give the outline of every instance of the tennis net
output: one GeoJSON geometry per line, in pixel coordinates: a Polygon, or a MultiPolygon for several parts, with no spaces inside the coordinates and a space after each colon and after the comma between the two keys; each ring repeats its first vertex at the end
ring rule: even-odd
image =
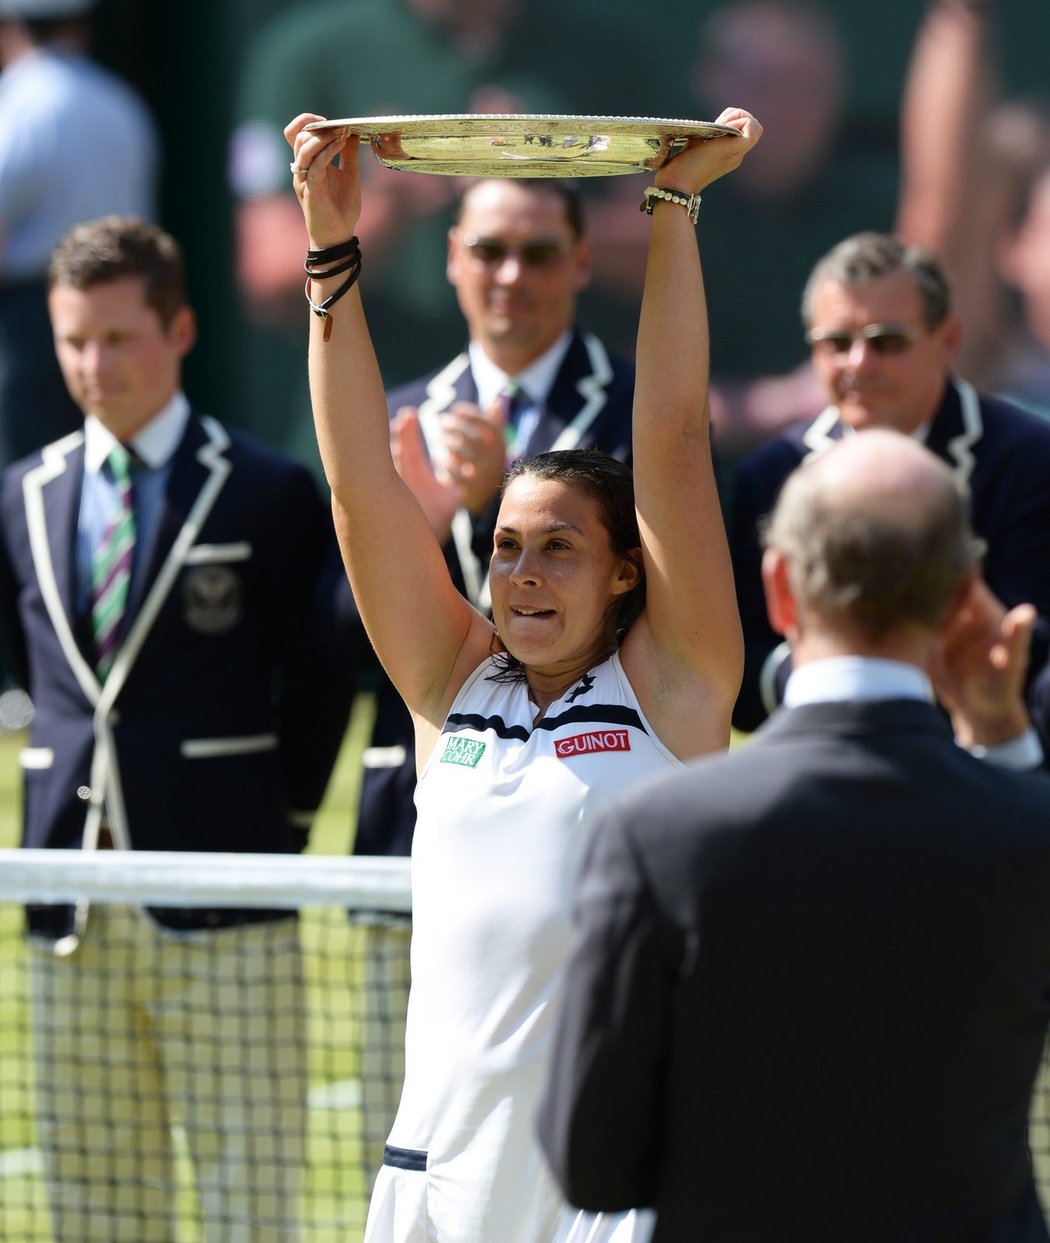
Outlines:
{"type": "MultiPolygon", "coordinates": [[[[400,1090],[407,995],[410,893],[407,860],[130,852],[0,851],[0,1243],[336,1243],[353,1243],[363,1232],[368,1196],[400,1090]],[[25,904],[81,902],[82,936],[65,956],[24,934],[25,904]],[[299,919],[274,918],[206,932],[162,930],[147,911],[191,909],[299,910],[299,919]]],[[[1050,1065],[1046,1061],[1032,1102],[1031,1141],[1043,1205],[1050,1206],[1050,1065]]]]}
{"type": "Polygon", "coordinates": [[[400,1090],[407,988],[410,897],[407,860],[171,853],[0,850],[0,1243],[236,1243],[353,1241],[361,1236],[369,1192],[400,1090]],[[38,904],[77,904],[79,936],[57,944],[25,933],[25,908],[38,904]],[[251,911],[229,927],[217,911],[251,911]]]}

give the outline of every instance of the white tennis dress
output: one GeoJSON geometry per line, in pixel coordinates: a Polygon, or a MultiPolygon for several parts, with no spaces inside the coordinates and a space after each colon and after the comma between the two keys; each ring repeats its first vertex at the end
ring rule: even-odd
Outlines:
{"type": "Polygon", "coordinates": [[[536,1112],[548,1065],[554,1017],[570,943],[570,897],[591,814],[642,778],[680,765],[649,727],[616,654],[585,675],[533,725],[536,710],[524,681],[504,685],[486,679],[495,669],[488,660],[475,670],[459,693],[416,790],[417,818],[412,861],[413,929],[404,1090],[370,1206],[365,1243],[550,1243],[554,1239],[638,1243],[649,1236],[648,1214],[578,1216],[566,1207],[548,1173],[534,1133],[536,1112]]]}

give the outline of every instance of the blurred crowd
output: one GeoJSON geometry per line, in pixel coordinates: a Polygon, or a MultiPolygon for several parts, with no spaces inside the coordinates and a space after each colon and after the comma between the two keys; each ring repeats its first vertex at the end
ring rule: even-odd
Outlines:
{"type": "MultiPolygon", "coordinates": [[[[666,6],[667,25],[604,7],[598,23],[579,5],[559,5],[556,14],[508,0],[495,4],[425,0],[359,0],[337,8],[316,2],[283,5],[246,45],[229,151],[244,329],[241,382],[258,429],[309,460],[313,452],[300,367],[305,337],[297,272],[303,232],[288,185],[280,129],[305,103],[331,116],[468,111],[609,113],[710,118],[726,99],[737,99],[767,121],[767,140],[741,174],[704,205],[701,230],[709,286],[716,436],[727,475],[737,456],[823,406],[803,338],[797,298],[812,263],[836,241],[861,229],[888,231],[935,246],[947,264],[967,331],[959,367],[966,378],[1046,409],[1047,230],[1040,239],[1039,174],[1046,164],[1046,113],[1037,100],[1004,98],[996,49],[1012,15],[991,5],[947,0],[881,20],[896,43],[900,72],[875,77],[870,62],[893,65],[876,45],[858,46],[863,18],[815,0],[738,0],[722,5],[666,6]],[[680,81],[650,80],[647,65],[665,64],[668,28],[679,38],[680,81]],[[344,67],[362,45],[371,51],[350,76],[344,67]],[[643,55],[653,38],[660,41],[661,57],[643,55]]],[[[370,213],[362,223],[370,314],[388,385],[399,385],[452,353],[464,343],[444,274],[444,239],[458,191],[453,179],[403,176],[374,163],[370,213]]],[[[630,354],[645,235],[637,210],[636,177],[584,182],[595,254],[590,285],[580,294],[580,318],[612,348],[630,354]]]]}
{"type": "MultiPolygon", "coordinates": [[[[233,420],[317,468],[303,373],[306,328],[300,313],[302,228],[290,190],[281,129],[304,106],[336,116],[447,112],[563,112],[707,119],[732,98],[764,117],[768,138],[741,175],[704,205],[701,229],[711,304],[715,426],[726,478],[738,457],[823,405],[803,337],[797,298],[812,263],[836,241],[863,228],[887,231],[934,246],[947,265],[965,328],[958,369],[966,379],[1046,413],[1050,342],[1050,127],[1046,99],[1038,99],[1038,56],[1019,68],[1025,12],[977,0],[944,0],[881,11],[877,19],[818,0],[708,0],[695,6],[664,0],[647,7],[645,21],[626,3],[602,5],[600,21],[585,2],[526,6],[522,0],[273,0],[225,19],[242,30],[228,94],[229,133],[212,137],[225,145],[236,307],[222,309],[221,369],[233,420]]],[[[463,345],[463,331],[445,275],[445,237],[461,187],[452,177],[405,177],[370,160],[369,212],[362,224],[369,312],[389,387],[434,367],[463,345]]],[[[637,208],[639,178],[630,176],[582,182],[595,249],[590,283],[579,295],[580,319],[614,350],[630,355],[647,231],[637,208]]],[[[20,273],[11,178],[0,203],[0,279],[6,288],[20,273]]],[[[129,178],[105,168],[118,144],[86,140],[83,117],[77,150],[90,155],[99,183],[127,187],[129,178]]],[[[81,19],[108,15],[107,2],[58,1],[58,11],[81,19]]],[[[17,50],[7,34],[2,54],[13,89],[17,50]]],[[[156,193],[157,151],[139,161],[156,193]]],[[[163,142],[178,149],[182,142],[165,116],[163,142]]],[[[115,50],[96,37],[96,61],[115,50]]]]}

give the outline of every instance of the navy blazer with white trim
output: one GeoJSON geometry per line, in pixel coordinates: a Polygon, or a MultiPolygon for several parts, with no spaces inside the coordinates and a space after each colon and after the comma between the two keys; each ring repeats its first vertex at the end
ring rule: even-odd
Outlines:
{"type": "MultiPolygon", "coordinates": [[[[959,480],[970,488],[973,529],[988,544],[983,569],[989,586],[1008,608],[1023,601],[1034,604],[1045,623],[1050,615],[1050,423],[1004,401],[980,395],[964,380],[951,380],[928,430],[926,446],[951,467],[959,480]]],[[[757,727],[778,700],[791,663],[786,648],[772,657],[781,642],[768,623],[761,581],[758,524],[771,511],[785,479],[803,460],[824,450],[848,433],[831,406],[810,423],[797,425],[744,459],[737,472],[730,535],[738,601],[745,640],[745,672],[733,719],[737,728],[749,731],[757,727]]],[[[1033,644],[1033,674],[1046,660],[1045,643],[1033,644]]]]}
{"type": "MultiPolygon", "coordinates": [[[[211,418],[191,417],[174,458],[164,501],[135,585],[129,629],[104,687],[96,679],[86,627],[75,611],[74,542],[83,465],[83,433],[75,433],[8,469],[0,481],[0,617],[10,669],[32,697],[35,713],[25,759],[24,846],[92,849],[103,821],[119,847],[164,850],[287,852],[301,849],[306,836],[294,826],[305,823],[320,802],[343,736],[351,694],[350,671],[336,666],[323,636],[324,603],[337,568],[330,520],[307,470],[248,437],[229,432],[211,418]]],[[[178,926],[213,926],[242,918],[233,912],[164,912],[164,922],[178,926]]],[[[35,926],[60,936],[68,930],[68,912],[53,908],[34,917],[35,926]]]]}

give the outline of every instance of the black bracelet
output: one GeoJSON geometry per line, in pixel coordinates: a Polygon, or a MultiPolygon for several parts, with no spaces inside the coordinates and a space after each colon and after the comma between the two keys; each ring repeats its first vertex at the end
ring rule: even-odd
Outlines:
{"type": "Polygon", "coordinates": [[[343,262],[322,271],[314,271],[308,259],[304,266],[304,270],[310,278],[322,280],[345,272],[360,264],[362,254],[358,251],[343,262]]]}
{"type": "Polygon", "coordinates": [[[332,326],[331,307],[354,286],[360,274],[362,263],[360,250],[358,248],[356,254],[350,262],[337,269],[342,271],[352,268],[349,277],[337,290],[320,304],[314,303],[310,296],[310,279],[323,279],[325,276],[335,274],[331,271],[318,274],[310,273],[305,288],[306,299],[311,311],[324,321],[323,341],[327,342],[330,338],[332,326]]]}
{"type": "Polygon", "coordinates": [[[318,264],[330,263],[348,256],[360,258],[360,252],[359,240],[355,235],[346,242],[334,246],[317,249],[311,249],[307,250],[305,265],[307,269],[318,264]]]}

